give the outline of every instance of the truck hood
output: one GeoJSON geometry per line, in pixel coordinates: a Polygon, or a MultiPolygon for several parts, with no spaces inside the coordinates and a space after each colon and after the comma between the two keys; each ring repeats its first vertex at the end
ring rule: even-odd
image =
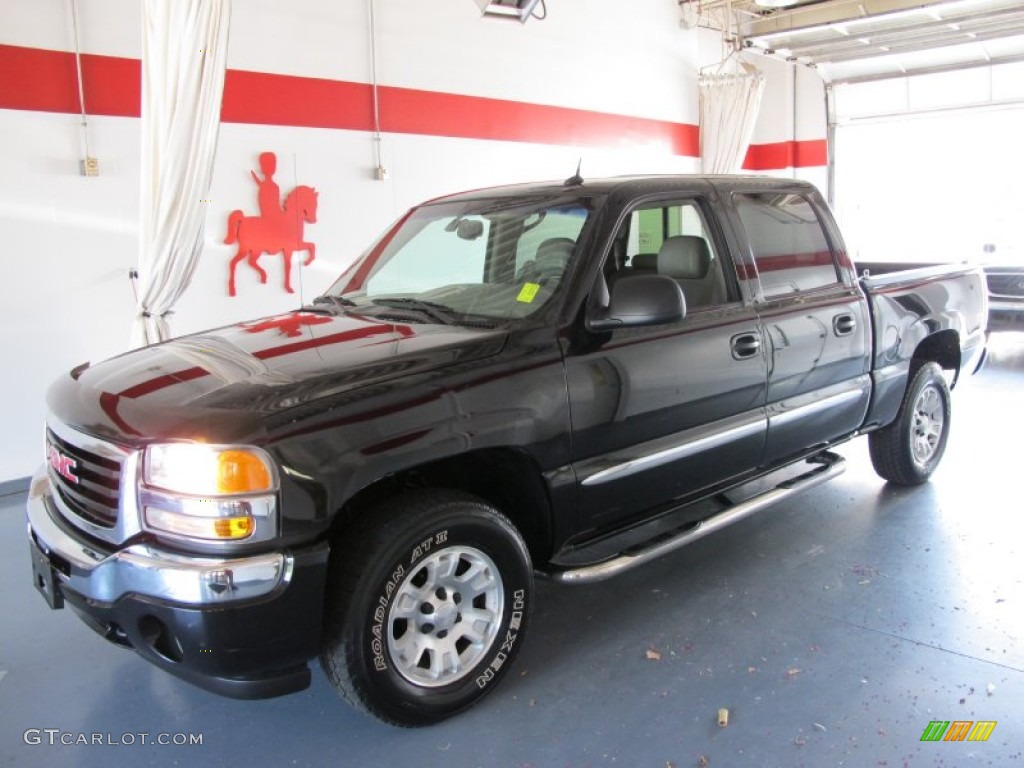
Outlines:
{"type": "Polygon", "coordinates": [[[504,347],[506,331],[443,325],[393,322],[363,315],[298,311],[213,330],[138,349],[89,367],[80,366],[56,381],[46,397],[50,413],[63,423],[99,437],[130,445],[165,438],[188,438],[227,442],[258,440],[272,415],[313,401],[386,381],[495,355],[504,347]]]}

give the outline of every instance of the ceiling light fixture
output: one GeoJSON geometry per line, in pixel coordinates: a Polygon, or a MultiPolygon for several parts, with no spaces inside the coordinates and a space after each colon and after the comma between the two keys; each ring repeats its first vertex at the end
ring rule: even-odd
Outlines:
{"type": "Polygon", "coordinates": [[[475,0],[484,17],[498,19],[515,20],[525,24],[528,19],[532,17],[537,6],[543,0],[475,0]]]}

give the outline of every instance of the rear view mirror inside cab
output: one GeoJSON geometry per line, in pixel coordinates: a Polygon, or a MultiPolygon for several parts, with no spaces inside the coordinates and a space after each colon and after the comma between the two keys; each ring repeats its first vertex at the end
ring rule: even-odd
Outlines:
{"type": "Polygon", "coordinates": [[[457,236],[461,239],[470,241],[478,239],[484,233],[484,226],[482,221],[478,219],[457,219],[455,229],[457,236]]]}

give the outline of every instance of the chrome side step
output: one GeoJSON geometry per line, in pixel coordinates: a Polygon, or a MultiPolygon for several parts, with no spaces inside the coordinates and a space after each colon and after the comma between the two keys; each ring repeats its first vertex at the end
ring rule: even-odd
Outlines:
{"type": "Polygon", "coordinates": [[[782,482],[770,489],[713,515],[694,525],[686,527],[675,534],[662,535],[645,544],[640,544],[601,562],[547,572],[542,575],[560,583],[575,584],[591,583],[612,577],[679,549],[711,533],[795,494],[820,484],[842,473],[845,469],[845,459],[829,451],[806,460],[819,465],[805,473],[782,482]]]}

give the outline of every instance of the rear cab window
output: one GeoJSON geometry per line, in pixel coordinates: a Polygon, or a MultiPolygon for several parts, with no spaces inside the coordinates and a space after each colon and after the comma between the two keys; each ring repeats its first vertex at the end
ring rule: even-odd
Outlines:
{"type": "Polygon", "coordinates": [[[813,206],[802,195],[786,192],[765,193],[736,193],[733,197],[737,212],[744,229],[757,270],[762,296],[767,300],[838,285],[841,281],[834,254],[813,206]]]}

